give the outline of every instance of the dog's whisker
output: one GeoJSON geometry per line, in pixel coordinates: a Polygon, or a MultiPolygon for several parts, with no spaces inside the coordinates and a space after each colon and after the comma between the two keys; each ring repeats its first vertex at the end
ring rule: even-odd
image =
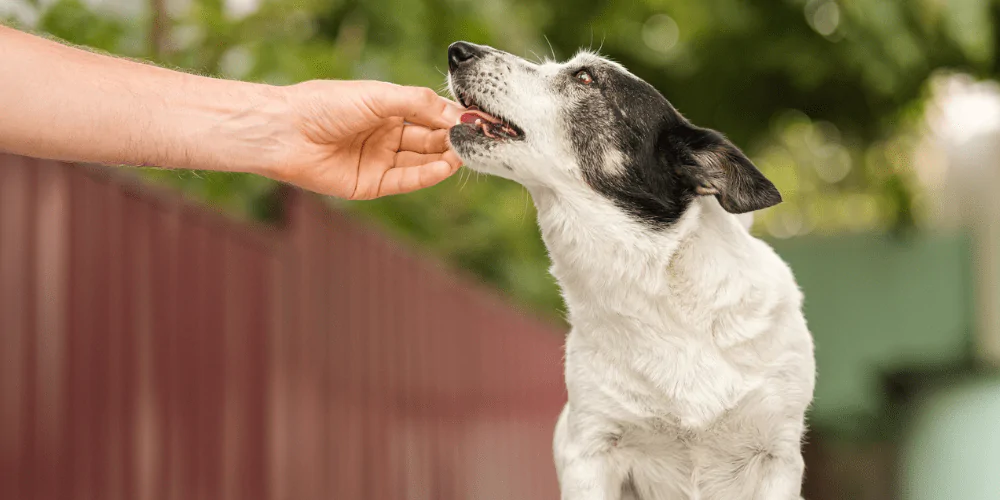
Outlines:
{"type": "Polygon", "coordinates": [[[558,59],[554,51],[554,49],[550,41],[547,36],[543,33],[543,37],[546,41],[549,47],[552,54],[553,61],[557,61],[558,59]]]}
{"type": "Polygon", "coordinates": [[[530,49],[529,50],[535,58],[537,60],[538,64],[542,64],[544,63],[542,59],[534,50],[530,49]]]}
{"type": "MultiPolygon", "coordinates": [[[[469,174],[465,175],[465,179],[460,188],[460,190],[464,190],[468,183],[472,175],[470,172],[469,174]]],[[[464,169],[467,170],[469,169],[464,169]]]]}
{"type": "Polygon", "coordinates": [[[522,186],[521,191],[521,216],[520,218],[521,222],[524,222],[524,218],[528,215],[528,199],[524,196],[527,192],[522,186]]]}
{"type": "Polygon", "coordinates": [[[527,212],[531,210],[531,198],[530,194],[525,187],[523,190],[524,193],[525,219],[526,217],[527,212]]]}

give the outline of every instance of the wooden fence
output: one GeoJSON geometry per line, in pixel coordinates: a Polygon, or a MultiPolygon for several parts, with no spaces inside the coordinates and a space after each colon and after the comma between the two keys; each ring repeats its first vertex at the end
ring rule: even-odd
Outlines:
{"type": "Polygon", "coordinates": [[[550,449],[552,427],[563,401],[561,332],[515,311],[495,295],[416,256],[307,195],[288,190],[282,227],[259,227],[236,221],[100,169],[0,155],[0,498],[22,500],[207,499],[428,499],[549,499],[558,497],[550,449]]]}

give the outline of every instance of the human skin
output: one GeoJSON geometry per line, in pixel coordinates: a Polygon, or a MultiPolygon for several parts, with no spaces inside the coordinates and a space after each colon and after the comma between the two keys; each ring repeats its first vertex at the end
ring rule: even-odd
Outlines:
{"type": "Polygon", "coordinates": [[[366,199],[409,192],[434,185],[454,173],[462,163],[448,143],[448,129],[458,120],[463,108],[426,88],[401,86],[383,82],[315,80],[288,86],[276,86],[203,77],[83,50],[0,25],[0,150],[20,155],[79,162],[253,173],[345,199],[366,199]]]}

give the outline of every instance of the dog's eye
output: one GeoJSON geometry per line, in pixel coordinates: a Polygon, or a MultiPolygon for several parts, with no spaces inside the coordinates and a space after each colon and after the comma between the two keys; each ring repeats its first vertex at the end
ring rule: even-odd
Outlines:
{"type": "Polygon", "coordinates": [[[573,76],[578,80],[584,84],[588,85],[593,83],[593,78],[587,70],[580,70],[573,76]]]}

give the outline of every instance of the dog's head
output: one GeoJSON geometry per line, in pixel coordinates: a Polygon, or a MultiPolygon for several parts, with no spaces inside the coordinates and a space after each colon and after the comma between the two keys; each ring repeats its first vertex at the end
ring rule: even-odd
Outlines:
{"type": "Polygon", "coordinates": [[[581,53],[568,62],[535,64],[500,50],[458,41],[449,47],[449,83],[455,98],[470,109],[450,132],[452,145],[467,164],[479,171],[511,179],[528,187],[546,188],[561,196],[570,196],[579,189],[592,189],[641,220],[658,225],[673,223],[696,196],[713,195],[728,212],[743,213],[775,205],[782,200],[777,190],[735,145],[717,132],[692,125],[652,86],[631,74],[620,65],[590,53],[581,53]]]}

